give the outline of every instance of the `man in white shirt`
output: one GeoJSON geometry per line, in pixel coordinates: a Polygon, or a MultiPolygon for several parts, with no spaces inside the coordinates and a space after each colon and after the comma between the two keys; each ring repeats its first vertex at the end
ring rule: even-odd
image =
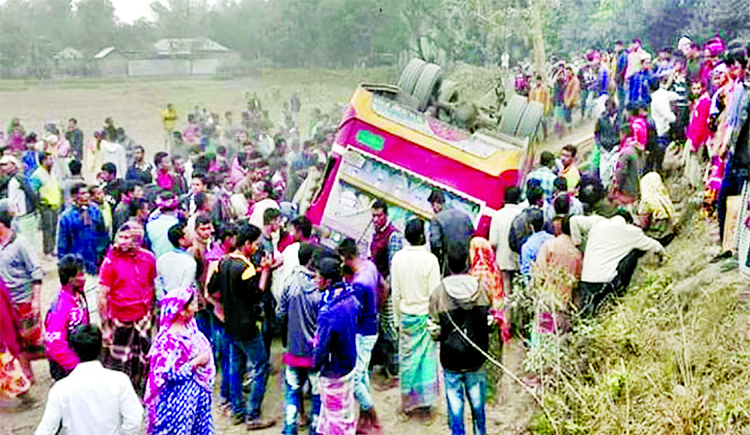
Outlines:
{"type": "Polygon", "coordinates": [[[520,189],[514,186],[510,186],[505,189],[504,206],[494,214],[491,222],[489,234],[489,241],[496,252],[496,262],[502,273],[504,288],[510,289],[514,273],[519,270],[519,255],[510,249],[509,240],[510,229],[513,221],[523,210],[524,206],[519,204],[521,193],[520,189]]]}
{"type": "Polygon", "coordinates": [[[422,219],[413,219],[406,223],[404,235],[409,244],[393,255],[391,267],[391,281],[395,311],[400,333],[399,342],[399,368],[402,403],[401,411],[407,413],[413,412],[417,409],[432,410],[437,405],[438,391],[438,360],[437,345],[428,332],[430,296],[441,283],[441,274],[438,258],[426,248],[424,225],[422,219]]]}
{"type": "Polygon", "coordinates": [[[659,89],[652,94],[651,110],[652,116],[661,145],[665,141],[670,129],[670,125],[676,121],[676,117],[670,105],[681,97],[675,92],[668,90],[671,80],[668,75],[660,79],[660,84],[659,89]]]}
{"type": "Polygon", "coordinates": [[[155,281],[156,293],[157,300],[161,300],[169,291],[176,289],[183,289],[191,287],[195,284],[197,271],[197,263],[194,256],[186,250],[192,246],[192,242],[185,232],[187,225],[183,222],[179,222],[168,229],[168,238],[174,249],[163,254],[156,259],[156,265],[157,277],[155,281]]]}
{"type": "Polygon", "coordinates": [[[41,421],[34,435],[56,435],[61,426],[68,435],[139,435],[143,417],[143,408],[127,375],[123,373],[103,368],[97,359],[101,351],[102,339],[101,331],[94,325],[84,325],[77,328],[70,338],[70,342],[81,362],[73,370],[70,375],[54,384],[50,390],[46,407],[41,421]]]}
{"type": "Polygon", "coordinates": [[[38,234],[39,226],[39,218],[35,207],[36,203],[31,195],[37,196],[28,187],[24,178],[22,170],[23,166],[15,156],[5,155],[0,160],[0,175],[6,177],[7,183],[4,187],[7,191],[7,195],[11,209],[15,216],[14,223],[14,229],[25,236],[28,240],[34,240],[38,234]]]}
{"type": "Polygon", "coordinates": [[[571,218],[571,232],[574,243],[579,246],[584,235],[588,233],[584,252],[583,265],[579,290],[581,297],[581,310],[584,315],[595,315],[602,302],[611,294],[622,295],[629,284],[640,256],[645,252],[654,252],[661,256],[666,254],[664,247],[657,241],[645,235],[642,229],[632,224],[633,220],[627,211],[618,211],[616,215],[609,219],[598,216],[575,216],[571,218]]]}

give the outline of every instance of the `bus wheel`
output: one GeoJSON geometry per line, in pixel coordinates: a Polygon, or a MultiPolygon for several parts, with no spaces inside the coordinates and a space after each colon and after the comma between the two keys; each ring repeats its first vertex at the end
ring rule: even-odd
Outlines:
{"type": "Polygon", "coordinates": [[[419,111],[424,111],[427,107],[439,81],[440,81],[442,72],[440,66],[433,64],[427,64],[423,69],[418,80],[413,94],[417,99],[419,103],[418,108],[419,111]]]}
{"type": "Polygon", "coordinates": [[[406,93],[411,95],[413,93],[421,74],[422,70],[427,63],[420,59],[416,58],[410,60],[401,75],[397,84],[400,89],[406,93]]]}

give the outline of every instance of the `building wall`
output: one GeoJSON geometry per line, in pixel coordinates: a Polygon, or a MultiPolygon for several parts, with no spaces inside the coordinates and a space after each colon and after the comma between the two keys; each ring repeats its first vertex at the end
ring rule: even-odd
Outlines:
{"type": "Polygon", "coordinates": [[[126,77],[128,74],[128,60],[123,56],[117,54],[113,54],[103,59],[99,59],[97,62],[98,69],[101,76],[108,77],[126,77]]]}
{"type": "Polygon", "coordinates": [[[216,58],[209,58],[205,59],[196,59],[191,62],[192,66],[191,71],[192,75],[214,75],[218,70],[220,60],[216,58]]]}
{"type": "Polygon", "coordinates": [[[128,75],[131,77],[158,76],[168,76],[191,75],[191,64],[190,60],[182,59],[146,59],[144,60],[131,60],[128,65],[128,75]]]}
{"type": "Polygon", "coordinates": [[[127,77],[171,76],[216,75],[221,67],[235,65],[239,60],[239,55],[234,53],[209,58],[191,59],[139,59],[129,60],[116,52],[105,58],[97,61],[98,70],[100,75],[106,77],[127,77]]]}

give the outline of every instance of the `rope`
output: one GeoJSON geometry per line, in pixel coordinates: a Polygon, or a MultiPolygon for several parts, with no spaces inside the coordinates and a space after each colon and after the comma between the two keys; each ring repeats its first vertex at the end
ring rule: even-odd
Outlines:
{"type": "Polygon", "coordinates": [[[559,431],[557,425],[544,405],[540,398],[509,369],[486,352],[470,339],[467,335],[454,321],[450,315],[450,313],[446,311],[446,315],[453,326],[459,333],[464,340],[484,356],[488,361],[502,370],[521,386],[538,404],[542,409],[552,425],[555,433],[559,435],[559,431]]]}

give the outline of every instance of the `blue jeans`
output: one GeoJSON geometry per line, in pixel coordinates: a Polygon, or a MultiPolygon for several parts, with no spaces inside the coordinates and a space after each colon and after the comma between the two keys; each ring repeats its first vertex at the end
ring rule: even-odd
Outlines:
{"type": "MultiPolygon", "coordinates": [[[[233,348],[225,331],[224,324],[212,314],[212,344],[214,352],[214,360],[220,362],[220,367],[222,378],[220,389],[220,397],[228,402],[230,398],[231,384],[232,379],[242,379],[238,376],[231,377],[233,358],[233,348]]],[[[241,383],[239,387],[241,390],[241,383]]]]}
{"type": "Polygon", "coordinates": [[[744,167],[737,168],[730,158],[726,168],[726,172],[720,188],[718,200],[718,213],[720,228],[720,241],[723,243],[724,234],[726,222],[727,208],[727,198],[730,196],[740,195],[742,192],[743,184],[750,179],[750,171],[744,167]]]}
{"type": "Polygon", "coordinates": [[[377,341],[378,334],[364,336],[357,333],[356,338],[357,359],[355,369],[355,397],[359,403],[361,408],[368,411],[374,407],[374,403],[370,389],[369,363],[372,355],[372,351],[377,341]]]}
{"type": "Polygon", "coordinates": [[[581,92],[581,113],[582,119],[585,119],[587,110],[588,110],[590,114],[590,105],[589,100],[590,90],[588,89],[582,89],[581,92]]]}
{"type": "Polygon", "coordinates": [[[464,435],[464,392],[468,396],[469,402],[472,409],[473,431],[474,435],[486,435],[486,426],[485,411],[487,379],[485,370],[481,369],[473,372],[452,372],[444,370],[449,423],[451,429],[452,435],[464,435]]]}
{"type": "Polygon", "coordinates": [[[235,415],[244,415],[249,421],[261,418],[262,403],[270,370],[270,366],[262,335],[259,334],[249,340],[235,340],[228,334],[229,343],[232,348],[230,357],[231,361],[229,373],[226,375],[230,378],[229,385],[229,396],[232,410],[235,415]]]}
{"type": "Polygon", "coordinates": [[[222,322],[209,310],[201,310],[196,313],[195,317],[198,328],[207,338],[210,342],[213,350],[214,359],[222,374],[222,378],[220,390],[220,395],[222,399],[229,400],[230,383],[231,377],[227,375],[232,371],[230,366],[232,347],[228,345],[222,322]]]}
{"type": "Polygon", "coordinates": [[[320,412],[321,402],[318,387],[318,374],[312,371],[312,369],[303,368],[287,367],[285,371],[285,383],[286,387],[284,411],[284,426],[282,434],[289,435],[297,435],[297,420],[301,394],[304,385],[307,379],[310,381],[312,397],[312,401],[310,413],[310,434],[316,435],[318,419],[320,412]]]}

